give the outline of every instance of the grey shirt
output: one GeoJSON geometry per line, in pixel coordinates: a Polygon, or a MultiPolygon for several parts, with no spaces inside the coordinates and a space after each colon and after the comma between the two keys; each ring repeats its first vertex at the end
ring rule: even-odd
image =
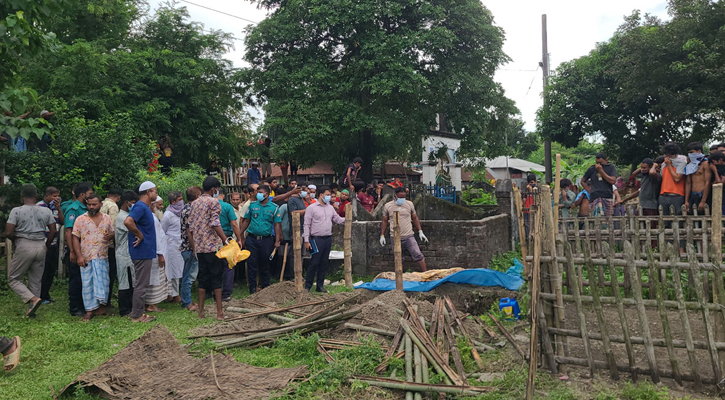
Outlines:
{"type": "Polygon", "coordinates": [[[50,209],[33,205],[25,205],[13,208],[6,223],[15,225],[15,237],[39,241],[46,239],[45,234],[47,227],[56,223],[55,219],[50,209]]]}
{"type": "Polygon", "coordinates": [[[639,198],[639,203],[642,209],[658,209],[659,205],[658,202],[658,198],[660,190],[660,181],[654,178],[649,175],[644,175],[642,178],[638,196],[639,198]]]}
{"type": "MultiPolygon", "coordinates": [[[[612,199],[613,197],[613,189],[612,184],[606,181],[596,170],[595,166],[591,166],[586,172],[582,180],[585,181],[591,181],[590,201],[593,201],[599,198],[612,199]]],[[[603,170],[608,176],[616,178],[617,174],[616,168],[613,164],[609,163],[601,166],[603,170]]]]}

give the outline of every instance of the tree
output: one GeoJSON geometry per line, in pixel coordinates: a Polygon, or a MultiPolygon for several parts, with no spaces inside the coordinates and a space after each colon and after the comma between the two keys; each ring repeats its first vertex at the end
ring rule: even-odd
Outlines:
{"type": "Polygon", "coordinates": [[[538,127],[541,134],[568,146],[574,146],[584,137],[604,136],[606,148],[620,164],[637,164],[644,158],[658,154],[662,144],[670,140],[684,144],[690,141],[707,141],[723,137],[723,100],[719,90],[725,88],[725,76],[720,48],[725,42],[721,28],[725,23],[725,7],[722,3],[705,0],[677,0],[670,3],[671,21],[666,23],[649,16],[642,16],[637,12],[628,17],[610,41],[598,45],[589,55],[562,65],[557,69],[546,90],[548,102],[538,112],[538,127]]]}
{"type": "Polygon", "coordinates": [[[509,60],[502,50],[503,31],[494,25],[491,13],[476,0],[443,0],[435,3],[394,0],[375,2],[321,0],[312,5],[303,1],[263,0],[259,4],[269,11],[269,17],[256,26],[248,28],[245,59],[252,65],[245,72],[245,78],[250,85],[249,100],[264,106],[266,117],[263,130],[274,136],[276,158],[293,159],[303,165],[326,159],[339,167],[358,154],[365,160],[362,179],[370,182],[374,159],[405,158],[405,154],[421,154],[421,140],[435,124],[436,113],[442,114],[462,140],[460,157],[478,155],[500,136],[515,108],[492,77],[496,68],[509,60]]]}

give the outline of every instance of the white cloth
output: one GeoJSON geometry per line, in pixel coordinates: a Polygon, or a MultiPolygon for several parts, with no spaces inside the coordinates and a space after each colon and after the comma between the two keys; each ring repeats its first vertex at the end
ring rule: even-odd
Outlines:
{"type": "Polygon", "coordinates": [[[181,245],[181,233],[180,218],[170,211],[166,211],[161,222],[161,226],[164,232],[166,241],[166,251],[164,255],[166,263],[166,275],[169,280],[178,279],[183,277],[184,260],[179,249],[181,245]]]}
{"type": "MultiPolygon", "coordinates": [[[[166,252],[166,243],[167,245],[165,234],[161,226],[161,222],[154,218],[156,235],[157,247],[157,254],[163,256],[166,252]]],[[[159,270],[158,257],[153,259],[150,279],[149,286],[156,286],[162,284],[160,277],[159,270]]]]}
{"type": "Polygon", "coordinates": [[[147,181],[146,181],[142,183],[139,188],[139,192],[147,191],[148,190],[156,187],[156,186],[153,182],[147,181]]]}

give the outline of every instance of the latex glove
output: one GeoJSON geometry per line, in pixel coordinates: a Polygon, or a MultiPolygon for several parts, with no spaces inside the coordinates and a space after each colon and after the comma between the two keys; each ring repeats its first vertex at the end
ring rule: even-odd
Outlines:
{"type": "Polygon", "coordinates": [[[380,240],[379,241],[381,246],[385,246],[386,245],[386,241],[385,236],[380,236],[380,240]]]}
{"type": "Polygon", "coordinates": [[[423,231],[419,231],[419,237],[421,241],[427,243],[429,242],[428,238],[424,235],[423,231]]]}

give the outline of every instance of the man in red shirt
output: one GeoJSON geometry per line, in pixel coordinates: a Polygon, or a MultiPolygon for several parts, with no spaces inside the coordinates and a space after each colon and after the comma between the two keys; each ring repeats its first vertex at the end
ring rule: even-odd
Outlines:
{"type": "Polygon", "coordinates": [[[345,217],[345,208],[348,203],[350,203],[349,198],[349,193],[348,189],[345,189],[340,192],[340,197],[336,199],[336,200],[333,206],[340,217],[345,217]]]}
{"type": "Polygon", "coordinates": [[[357,194],[357,198],[360,203],[368,212],[372,213],[374,209],[375,199],[373,195],[374,189],[372,184],[368,185],[366,191],[364,185],[360,184],[355,187],[357,194]]]}

